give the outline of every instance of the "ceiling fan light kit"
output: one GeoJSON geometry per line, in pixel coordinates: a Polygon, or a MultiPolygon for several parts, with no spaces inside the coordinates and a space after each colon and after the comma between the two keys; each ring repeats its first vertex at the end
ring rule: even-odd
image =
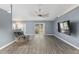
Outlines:
{"type": "Polygon", "coordinates": [[[47,11],[43,8],[39,8],[35,11],[33,11],[34,16],[37,17],[45,18],[49,17],[49,12],[47,11]]]}

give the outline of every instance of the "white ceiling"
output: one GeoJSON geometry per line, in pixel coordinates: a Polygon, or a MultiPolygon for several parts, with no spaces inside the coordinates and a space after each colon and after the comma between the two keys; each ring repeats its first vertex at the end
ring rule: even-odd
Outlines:
{"type": "MultiPolygon", "coordinates": [[[[35,10],[38,10],[39,6],[38,8],[39,5],[37,4],[13,4],[12,7],[12,13],[13,21],[42,21],[45,20],[46,21],[55,20],[53,19],[64,14],[65,13],[66,13],[74,8],[78,6],[79,5],[69,4],[46,4],[40,5],[41,7],[43,9],[50,13],[49,16],[50,17],[44,18],[36,17],[32,15],[35,10]]],[[[9,11],[11,10],[9,9],[11,9],[9,5],[8,4],[9,8],[4,8],[4,7],[0,5],[0,7],[1,7],[6,10],[9,11]]]]}
{"type": "MultiPolygon", "coordinates": [[[[43,20],[47,21],[54,20],[54,18],[58,17],[66,13],[76,7],[79,6],[79,5],[73,4],[46,4],[40,5],[41,8],[46,11],[50,13],[49,15],[50,16],[46,18],[42,18],[33,16],[33,12],[37,10],[38,10],[39,6],[38,8],[39,4],[13,4],[12,7],[12,13],[13,21],[43,21],[43,20]]],[[[5,10],[9,13],[11,13],[11,5],[9,4],[0,4],[0,8],[1,8],[5,10]]]]}

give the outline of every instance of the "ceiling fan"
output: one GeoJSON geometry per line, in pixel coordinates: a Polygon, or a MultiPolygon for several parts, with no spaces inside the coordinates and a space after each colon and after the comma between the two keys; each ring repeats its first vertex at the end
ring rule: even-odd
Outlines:
{"type": "Polygon", "coordinates": [[[43,8],[42,9],[40,5],[39,8],[37,10],[33,11],[33,15],[36,17],[46,18],[49,17],[49,12],[47,11],[43,8]]]}

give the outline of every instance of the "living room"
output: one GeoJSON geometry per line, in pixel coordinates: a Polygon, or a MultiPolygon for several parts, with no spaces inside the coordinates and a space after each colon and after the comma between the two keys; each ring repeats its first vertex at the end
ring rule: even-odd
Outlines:
{"type": "Polygon", "coordinates": [[[0,51],[1,49],[0,53],[4,54],[8,53],[6,54],[16,54],[14,53],[21,54],[46,54],[44,53],[49,54],[61,54],[68,53],[66,54],[73,53],[79,53],[79,39],[78,41],[79,37],[79,27],[78,29],[79,22],[78,18],[79,12],[78,13],[79,9],[79,5],[77,4],[1,4],[0,7],[0,19],[1,17],[0,24],[0,51]]]}

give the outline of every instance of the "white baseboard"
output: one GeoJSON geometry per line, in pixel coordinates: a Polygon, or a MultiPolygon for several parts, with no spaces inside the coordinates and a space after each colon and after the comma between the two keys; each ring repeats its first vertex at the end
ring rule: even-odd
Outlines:
{"type": "Polygon", "coordinates": [[[24,34],[27,35],[36,35],[34,34],[24,34]]]}
{"type": "MultiPolygon", "coordinates": [[[[27,35],[38,35],[36,34],[24,34],[27,35]]],[[[52,34],[43,34],[46,35],[54,35],[52,34]]]]}
{"type": "Polygon", "coordinates": [[[47,35],[54,35],[52,34],[44,34],[47,35]]]}
{"type": "Polygon", "coordinates": [[[6,47],[10,45],[15,42],[15,41],[16,40],[12,41],[5,45],[1,47],[0,46],[0,50],[1,50],[6,47]]]}
{"type": "Polygon", "coordinates": [[[78,47],[71,43],[55,35],[54,36],[58,38],[64,42],[66,43],[79,50],[79,47],[78,47]]]}
{"type": "MultiPolygon", "coordinates": [[[[79,47],[78,47],[67,41],[53,34],[44,34],[47,35],[52,35],[58,38],[64,42],[72,46],[77,49],[79,49],[79,47]]],[[[6,47],[10,45],[15,42],[15,40],[11,42],[10,42],[7,44],[1,47],[0,46],[0,50],[1,50],[6,47]]],[[[26,34],[29,35],[36,35],[34,34],[26,34]]]]}

